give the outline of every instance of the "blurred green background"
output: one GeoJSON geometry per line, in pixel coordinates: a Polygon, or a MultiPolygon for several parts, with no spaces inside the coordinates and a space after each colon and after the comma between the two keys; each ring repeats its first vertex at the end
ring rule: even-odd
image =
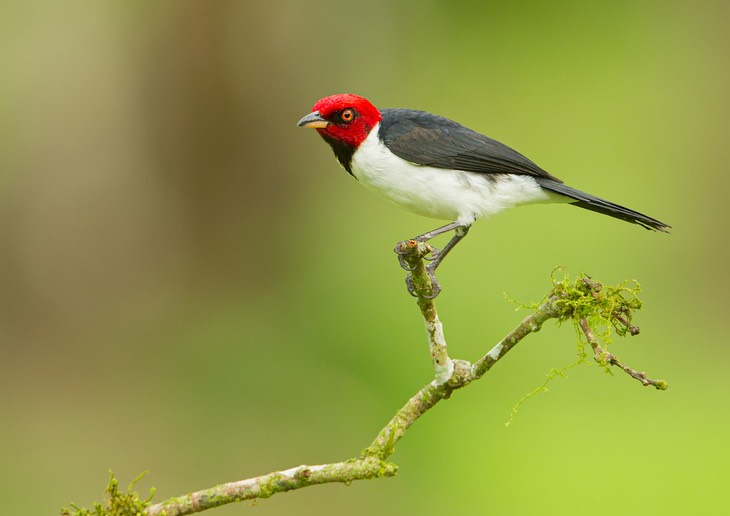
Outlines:
{"type": "MultiPolygon", "coordinates": [[[[566,206],[527,206],[479,223],[439,272],[444,291],[438,302],[452,356],[475,360],[523,317],[502,296],[535,302],[550,288],[549,273],[558,264],[611,283],[634,277],[643,285],[642,336],[616,342],[612,349],[630,365],[671,382],[668,392],[650,391],[624,375],[609,376],[594,366],[578,368],[522,407],[514,424],[503,426],[517,400],[575,357],[574,330],[551,324],[524,342],[484,379],[437,407],[410,430],[392,458],[402,468],[395,479],[315,487],[257,502],[256,514],[488,513],[519,514],[717,514],[728,510],[727,461],[730,457],[727,368],[728,206],[727,138],[730,109],[730,3],[718,1],[605,2],[297,1],[4,2],[0,26],[0,412],[0,489],[4,514],[55,514],[62,505],[99,500],[111,468],[124,485],[144,469],[150,472],[138,489],[159,488],[155,500],[296,465],[343,460],[358,454],[405,400],[432,377],[422,323],[391,249],[395,242],[440,224],[405,212],[361,188],[339,166],[318,136],[295,125],[319,97],[340,92],[357,92],[382,107],[412,107],[446,115],[513,146],[568,183],[673,224],[672,236],[658,234],[566,206]]],[[[219,515],[247,513],[251,508],[237,505],[215,510],[219,515]]]]}

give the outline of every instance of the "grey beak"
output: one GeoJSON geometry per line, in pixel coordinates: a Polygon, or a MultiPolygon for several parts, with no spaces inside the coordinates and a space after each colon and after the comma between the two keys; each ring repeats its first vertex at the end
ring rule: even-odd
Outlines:
{"type": "Polygon", "coordinates": [[[322,117],[318,111],[314,111],[300,119],[297,125],[301,127],[316,128],[324,128],[328,126],[329,122],[322,117]]]}

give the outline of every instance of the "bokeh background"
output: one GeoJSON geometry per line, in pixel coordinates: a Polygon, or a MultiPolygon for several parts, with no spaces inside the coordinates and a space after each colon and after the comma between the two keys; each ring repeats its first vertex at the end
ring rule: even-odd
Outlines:
{"type": "MultiPolygon", "coordinates": [[[[576,356],[573,329],[550,324],[523,343],[484,379],[437,407],[410,430],[392,458],[402,468],[395,479],[315,487],[257,502],[256,514],[490,513],[515,514],[717,514],[726,511],[730,424],[727,381],[728,201],[727,140],[730,109],[730,3],[719,1],[516,2],[390,1],[99,1],[36,2],[4,1],[0,24],[0,489],[4,514],[53,514],[72,501],[85,506],[100,498],[111,468],[125,485],[143,470],[151,471],[137,488],[158,487],[156,500],[292,466],[343,460],[357,455],[403,402],[432,376],[422,324],[391,249],[395,242],[440,224],[405,212],[370,194],[339,168],[324,142],[295,124],[320,96],[355,91],[382,107],[413,107],[449,116],[517,148],[567,183],[665,220],[675,228],[669,237],[566,206],[528,206],[479,223],[439,272],[444,291],[438,302],[452,356],[475,360],[523,317],[503,296],[535,302],[550,288],[549,272],[559,264],[610,283],[636,277],[644,287],[641,336],[616,342],[612,349],[629,364],[670,382],[668,392],[653,391],[622,375],[608,376],[595,366],[577,368],[522,406],[513,425],[503,426],[515,402],[576,356]]],[[[239,504],[218,509],[215,514],[245,514],[253,509],[239,504]]]]}

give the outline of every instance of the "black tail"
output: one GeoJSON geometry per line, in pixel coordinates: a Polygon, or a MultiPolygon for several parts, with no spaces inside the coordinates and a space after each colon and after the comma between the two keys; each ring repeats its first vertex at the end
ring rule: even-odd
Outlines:
{"type": "Polygon", "coordinates": [[[672,227],[660,221],[630,209],[599,198],[550,179],[540,178],[535,178],[543,189],[568,197],[576,201],[570,204],[629,222],[637,224],[647,229],[668,233],[668,231],[672,227]]]}

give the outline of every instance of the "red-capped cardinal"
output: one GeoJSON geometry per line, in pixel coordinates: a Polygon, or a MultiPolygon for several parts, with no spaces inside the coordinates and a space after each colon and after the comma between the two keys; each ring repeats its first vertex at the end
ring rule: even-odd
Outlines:
{"type": "MultiPolygon", "coordinates": [[[[316,102],[312,111],[298,122],[298,126],[314,128],[331,147],[343,168],[366,187],[414,213],[453,222],[419,236],[414,240],[425,241],[454,229],[455,234],[441,251],[437,252],[428,269],[434,281],[433,272],[452,248],[465,236],[474,221],[520,204],[562,202],[614,217],[652,230],[667,232],[670,226],[648,216],[568,186],[510,147],[443,117],[421,111],[406,109],[378,109],[365,98],[352,94],[340,94],[323,98],[316,102]]],[[[439,284],[433,283],[437,295],[439,284]]]]}

